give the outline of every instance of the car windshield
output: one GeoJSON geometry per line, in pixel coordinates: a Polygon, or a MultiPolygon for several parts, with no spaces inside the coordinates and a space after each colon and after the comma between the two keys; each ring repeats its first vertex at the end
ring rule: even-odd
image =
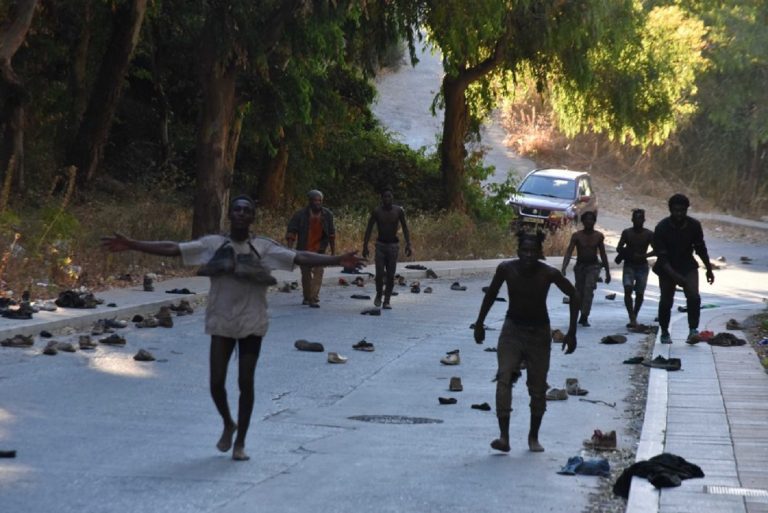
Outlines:
{"type": "Polygon", "coordinates": [[[575,181],[573,180],[537,175],[531,175],[523,182],[517,192],[528,194],[563,199],[573,199],[575,194],[575,181]]]}

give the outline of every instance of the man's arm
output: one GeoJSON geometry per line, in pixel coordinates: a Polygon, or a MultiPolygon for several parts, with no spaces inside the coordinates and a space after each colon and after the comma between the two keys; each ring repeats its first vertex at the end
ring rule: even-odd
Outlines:
{"type": "Polygon", "coordinates": [[[712,267],[703,235],[703,230],[700,224],[698,223],[693,244],[694,250],[701,260],[706,269],[706,276],[708,284],[713,284],[714,280],[714,275],[712,267]]]}
{"type": "Polygon", "coordinates": [[[296,251],[296,255],[293,262],[298,265],[317,267],[322,266],[342,266],[348,268],[354,268],[358,269],[364,266],[366,262],[364,258],[357,257],[357,251],[346,252],[340,255],[327,255],[305,251],[296,251]]]}
{"type": "Polygon", "coordinates": [[[336,252],[336,243],[335,245],[336,233],[333,213],[328,209],[326,209],[329,221],[329,235],[328,233],[329,240],[330,254],[335,256],[336,252]]]}
{"type": "Polygon", "coordinates": [[[363,250],[362,254],[363,258],[367,258],[369,254],[368,246],[374,225],[376,222],[376,210],[371,212],[364,236],[363,246],[363,250]]]}
{"type": "Polygon", "coordinates": [[[405,255],[409,257],[412,255],[412,250],[411,246],[409,230],[406,221],[405,216],[404,209],[400,208],[399,215],[399,221],[401,224],[404,238],[406,243],[405,250],[405,255]]]}
{"type": "Polygon", "coordinates": [[[569,297],[569,327],[564,339],[562,347],[566,354],[570,354],[574,352],[577,346],[576,333],[576,328],[580,305],[580,299],[575,288],[568,279],[555,269],[553,269],[553,282],[563,293],[569,297]]]}
{"type": "Polygon", "coordinates": [[[500,264],[497,269],[487,290],[483,299],[477,319],[474,326],[474,338],[477,344],[482,344],[485,339],[485,333],[484,322],[486,317],[494,303],[504,279],[503,278],[504,272],[502,268],[504,264],[500,264]]]}
{"type": "Polygon", "coordinates": [[[615,258],[615,263],[620,265],[625,258],[623,252],[627,244],[626,237],[626,229],[621,234],[620,239],[616,247],[617,255],[615,258]]]}
{"type": "Polygon", "coordinates": [[[609,263],[607,258],[605,249],[604,238],[601,233],[601,237],[598,243],[598,248],[601,260],[604,268],[605,268],[606,276],[605,283],[609,284],[611,280],[610,270],[609,263]]]}
{"type": "Polygon", "coordinates": [[[140,241],[129,238],[117,232],[112,236],[105,236],[101,237],[101,246],[105,249],[111,252],[119,252],[131,250],[161,256],[180,256],[181,252],[178,243],[174,241],[140,241]]]}
{"type": "Polygon", "coordinates": [[[572,234],[572,235],[563,260],[562,267],[561,271],[564,276],[570,260],[574,249],[576,244],[576,233],[572,234]]]}
{"type": "Polygon", "coordinates": [[[297,238],[300,227],[299,226],[299,217],[300,211],[293,215],[289,221],[285,237],[286,243],[287,248],[293,248],[297,238]]]}

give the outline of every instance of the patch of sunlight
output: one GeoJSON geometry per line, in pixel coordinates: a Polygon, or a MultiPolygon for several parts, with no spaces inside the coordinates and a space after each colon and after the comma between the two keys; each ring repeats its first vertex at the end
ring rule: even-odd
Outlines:
{"type": "Polygon", "coordinates": [[[89,360],[89,366],[97,371],[106,373],[116,375],[134,378],[144,378],[153,377],[156,373],[149,367],[147,362],[141,362],[135,361],[131,355],[125,354],[113,354],[107,357],[93,358],[89,360]]]}
{"type": "Polygon", "coordinates": [[[13,415],[7,410],[1,407],[0,408],[0,422],[8,422],[14,419],[14,415],[13,415]]]}

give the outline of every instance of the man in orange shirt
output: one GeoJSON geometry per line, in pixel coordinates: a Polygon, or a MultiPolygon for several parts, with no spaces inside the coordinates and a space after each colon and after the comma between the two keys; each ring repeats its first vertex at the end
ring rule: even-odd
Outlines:
{"type": "MultiPolygon", "coordinates": [[[[306,251],[324,254],[329,246],[331,256],[335,255],[335,230],[333,214],[329,209],[323,207],[323,193],[318,190],[312,190],[307,193],[308,206],[295,213],[288,224],[286,236],[286,245],[292,249],[295,242],[297,250],[306,251]]],[[[315,308],[319,308],[319,293],[322,283],[324,268],[315,266],[305,266],[300,266],[302,278],[303,304],[315,308]]]]}

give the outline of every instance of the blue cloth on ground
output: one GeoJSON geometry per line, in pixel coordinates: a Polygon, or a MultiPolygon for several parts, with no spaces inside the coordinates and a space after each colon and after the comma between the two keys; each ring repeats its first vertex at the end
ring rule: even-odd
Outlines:
{"type": "Polygon", "coordinates": [[[579,456],[575,456],[568,459],[568,462],[556,473],[563,475],[593,475],[606,477],[610,475],[610,464],[605,458],[599,458],[585,459],[579,456]]]}

